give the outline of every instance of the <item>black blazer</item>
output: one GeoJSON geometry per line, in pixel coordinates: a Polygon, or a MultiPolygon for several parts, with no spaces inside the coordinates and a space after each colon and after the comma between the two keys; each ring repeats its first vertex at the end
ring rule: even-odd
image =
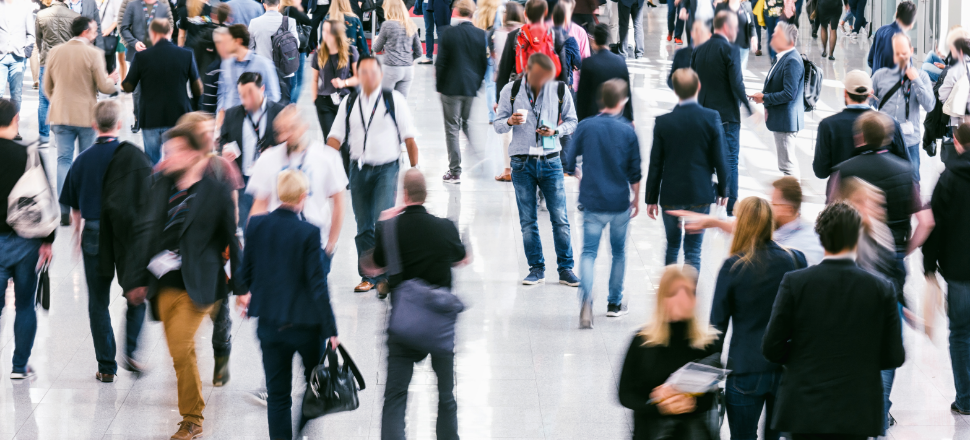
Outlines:
{"type": "Polygon", "coordinates": [[[130,278],[125,275],[134,269],[132,263],[138,251],[134,246],[135,233],[133,227],[139,218],[140,207],[148,197],[150,188],[148,184],[152,171],[151,161],[141,148],[127,142],[122,142],[115,151],[104,174],[102,187],[99,244],[99,267],[103,276],[112,277],[117,268],[119,283],[126,291],[139,286],[120,284],[130,278]]]}
{"type": "Polygon", "coordinates": [[[676,51],[667,78],[667,84],[669,88],[673,89],[672,80],[672,73],[681,68],[690,68],[693,51],[692,47],[688,45],[676,51]]]}
{"type": "Polygon", "coordinates": [[[718,111],[723,122],[740,122],[740,114],[739,105],[743,105],[749,115],[752,111],[748,102],[742,74],[739,48],[720,35],[714,34],[708,41],[692,50],[691,67],[697,74],[701,83],[698,101],[702,106],[718,111]]]}
{"type": "Polygon", "coordinates": [[[441,34],[439,38],[438,56],[435,62],[436,76],[436,90],[440,93],[447,96],[460,96],[475,97],[480,88],[486,72],[488,59],[487,37],[485,31],[476,27],[469,21],[463,21],[454,26],[447,26],[441,34]]]}
{"type": "Polygon", "coordinates": [[[334,315],[331,307],[323,262],[324,256],[319,228],[299,218],[296,213],[285,208],[279,208],[268,214],[255,216],[249,220],[245,234],[247,251],[243,257],[241,267],[235,277],[244,285],[249,285],[252,296],[247,315],[280,325],[289,324],[304,326],[319,326],[322,330],[321,336],[326,338],[337,335],[334,315]]]}
{"type": "Polygon", "coordinates": [[[727,368],[736,374],[771,372],[780,369],[780,365],[767,362],[761,352],[761,346],[764,334],[780,284],[785,274],[808,266],[804,255],[798,250],[784,248],[771,240],[765,248],[748,261],[742,263],[740,255],[732,255],[723,263],[717,278],[709,323],[723,334],[727,334],[728,324],[733,321],[733,333],[728,354],[727,368]]]}
{"type": "MultiPolygon", "coordinates": [[[[828,178],[832,173],[835,166],[854,156],[856,152],[855,139],[853,135],[853,126],[857,118],[864,112],[874,110],[870,108],[846,108],[840,112],[825,118],[819,123],[813,163],[813,170],[816,177],[823,179],[828,178]]],[[[895,127],[893,141],[888,147],[889,151],[895,155],[908,161],[910,160],[898,122],[894,120],[895,127]]]]}
{"type": "MultiPolygon", "coordinates": [[[[578,121],[596,115],[600,112],[599,97],[599,90],[602,84],[611,79],[618,78],[624,80],[628,86],[628,94],[630,90],[630,75],[625,60],[618,55],[614,54],[609,50],[605,49],[596,52],[582,61],[576,95],[576,110],[578,121]]],[[[634,118],[632,99],[632,94],[624,109],[623,116],[633,123],[634,118]]]]}
{"type": "Polygon", "coordinates": [[[714,203],[716,197],[728,197],[726,165],[726,148],[722,123],[717,112],[702,107],[694,102],[677,105],[670,113],[657,117],[654,127],[654,135],[650,158],[645,197],[647,204],[676,205],[698,205],[714,203]],[[712,183],[712,177],[716,173],[718,182],[716,186],[712,183]]]}
{"type": "Polygon", "coordinates": [[[824,433],[877,437],[882,429],[886,414],[883,403],[883,386],[880,370],[898,368],[906,359],[901,337],[901,325],[894,289],[888,280],[864,270],[848,259],[828,259],[815,266],[787,274],[782,281],[764,337],[762,349],[766,360],[785,365],[775,405],[772,429],[800,434],[824,433]]]}
{"type": "MultiPolygon", "coordinates": [[[[179,244],[182,259],[181,272],[188,296],[198,305],[205,306],[226,298],[228,285],[237,294],[245,294],[249,289],[237,281],[227,285],[224,264],[223,253],[228,247],[231,272],[236,272],[240,262],[240,248],[236,237],[235,208],[227,186],[205,175],[192,189],[195,195],[181,233],[179,244]]],[[[147,265],[154,256],[163,251],[162,233],[168,218],[168,203],[174,183],[172,179],[159,173],[153,176],[150,193],[135,228],[134,268],[122,286],[148,286],[148,298],[152,300],[158,293],[158,279],[147,270],[147,265]]]]}
{"type": "Polygon", "coordinates": [[[160,39],[158,43],[143,51],[135,54],[129,71],[122,85],[126,91],[133,91],[140,82],[147,86],[142,88],[141,93],[138,119],[142,128],[165,128],[175,126],[178,119],[186,113],[193,111],[192,101],[188,94],[186,84],[190,84],[201,96],[201,81],[193,52],[178,46],[166,39],[160,39]]]}
{"type": "MultiPolygon", "coordinates": [[[[221,151],[222,147],[231,142],[236,142],[242,152],[243,132],[244,124],[250,123],[246,116],[247,114],[245,109],[241,104],[230,108],[226,110],[223,124],[220,129],[219,146],[221,151]]],[[[257,151],[262,151],[277,144],[274,125],[275,118],[285,107],[284,105],[267,99],[266,108],[266,125],[264,135],[259,145],[257,145],[257,151]]],[[[242,157],[237,157],[235,161],[239,169],[243,170],[242,157]]]]}

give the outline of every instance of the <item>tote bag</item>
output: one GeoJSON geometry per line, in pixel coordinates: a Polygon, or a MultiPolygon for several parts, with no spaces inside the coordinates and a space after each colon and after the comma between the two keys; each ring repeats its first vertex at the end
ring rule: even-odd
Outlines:
{"type": "Polygon", "coordinates": [[[27,148],[27,163],[25,171],[11,191],[7,199],[8,212],[6,221],[17,234],[24,238],[39,238],[48,236],[58,227],[60,219],[60,208],[54,191],[50,184],[37,148],[36,142],[27,148]]]}

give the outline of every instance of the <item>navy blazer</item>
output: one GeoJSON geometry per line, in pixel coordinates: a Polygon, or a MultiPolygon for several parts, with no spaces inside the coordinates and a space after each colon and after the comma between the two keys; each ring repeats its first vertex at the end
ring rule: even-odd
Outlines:
{"type": "Polygon", "coordinates": [[[192,104],[187,91],[187,85],[201,80],[193,52],[177,46],[169,40],[162,38],[156,44],[141,52],[135,53],[131,66],[123,82],[125,89],[133,89],[140,83],[144,83],[141,93],[138,119],[143,129],[174,127],[179,118],[186,113],[193,111],[192,104]]]}
{"type": "Polygon", "coordinates": [[[676,51],[667,78],[667,84],[669,88],[673,89],[672,80],[672,73],[681,68],[690,68],[692,59],[693,49],[690,45],[688,45],[676,51]]]}
{"type": "Polygon", "coordinates": [[[722,122],[717,112],[700,106],[696,101],[678,104],[670,113],[657,117],[654,127],[653,145],[651,151],[645,198],[647,204],[658,204],[666,206],[711,204],[717,197],[727,197],[733,195],[728,193],[726,166],[726,147],[722,122]],[[716,173],[718,182],[715,188],[711,178],[716,173]]]}
{"type": "Polygon", "coordinates": [[[725,336],[729,322],[733,322],[733,335],[731,339],[727,366],[734,374],[759,373],[780,370],[780,365],[769,362],[762,355],[761,344],[782,279],[786,273],[807,267],[807,263],[803,254],[797,250],[784,248],[771,240],[763,250],[758,252],[749,262],[741,262],[741,255],[732,255],[723,263],[717,278],[709,322],[725,336]]]}
{"type": "Polygon", "coordinates": [[[894,288],[888,280],[863,270],[852,259],[826,259],[817,265],[786,274],[782,280],[762,342],[762,352],[767,360],[785,365],[776,399],[772,427],[775,431],[805,433],[834,433],[867,437],[879,436],[887,413],[880,403],[884,400],[881,370],[898,368],[906,360],[901,335],[901,322],[894,288]]]}
{"type": "Polygon", "coordinates": [[[436,90],[444,96],[458,96],[475,97],[485,76],[488,60],[487,36],[485,31],[474,26],[471,21],[463,21],[456,25],[446,27],[443,31],[439,31],[438,54],[435,64],[436,74],[436,90]]]}
{"type": "Polygon", "coordinates": [[[321,336],[326,338],[337,335],[335,320],[329,297],[324,264],[324,256],[319,228],[300,219],[295,212],[281,207],[268,214],[250,217],[245,233],[246,251],[243,256],[242,266],[235,274],[242,284],[249,286],[252,294],[247,315],[276,325],[321,326],[321,336]]]}
{"type": "MultiPolygon", "coordinates": [[[[580,75],[575,98],[577,119],[581,121],[586,118],[594,116],[600,113],[599,100],[599,89],[603,83],[611,79],[618,78],[624,80],[628,85],[628,93],[630,93],[630,75],[624,58],[613,53],[607,49],[594,52],[581,62],[580,75]]],[[[624,109],[623,116],[630,121],[634,121],[632,94],[624,109]]]]}
{"type": "Polygon", "coordinates": [[[804,128],[804,67],[802,59],[796,48],[779,59],[767,77],[763,90],[765,110],[767,114],[766,126],[771,132],[796,132],[804,128]]]}
{"type": "Polygon", "coordinates": [[[693,50],[691,58],[690,66],[698,75],[701,85],[698,101],[702,106],[718,111],[723,122],[729,122],[740,123],[739,102],[751,115],[751,109],[748,102],[741,69],[740,49],[719,34],[715,34],[706,42],[693,50]]]}

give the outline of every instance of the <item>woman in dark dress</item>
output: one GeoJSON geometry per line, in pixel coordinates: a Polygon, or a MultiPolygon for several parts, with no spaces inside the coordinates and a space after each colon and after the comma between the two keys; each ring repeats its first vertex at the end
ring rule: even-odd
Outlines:
{"type": "Polygon", "coordinates": [[[665,383],[671,374],[690,362],[714,364],[719,356],[720,348],[717,333],[713,328],[698,321],[695,315],[696,272],[690,266],[680,267],[673,265],[666,268],[660,281],[653,321],[644,326],[634,337],[623,364],[619,385],[619,400],[622,405],[634,411],[634,440],[662,439],[669,440],[714,440],[706,418],[714,403],[714,393],[694,396],[682,393],[665,383]]]}

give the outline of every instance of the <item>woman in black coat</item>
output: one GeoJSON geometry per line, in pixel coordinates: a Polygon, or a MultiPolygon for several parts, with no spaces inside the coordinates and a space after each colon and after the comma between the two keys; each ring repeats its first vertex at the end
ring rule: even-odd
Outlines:
{"type": "Polygon", "coordinates": [[[720,350],[716,330],[697,321],[694,312],[695,304],[696,272],[689,265],[682,268],[673,265],[666,268],[660,282],[654,319],[635,335],[624,361],[619,384],[619,400],[622,405],[634,411],[634,440],[662,439],[669,440],[714,440],[706,418],[714,402],[713,392],[697,396],[685,394],[665,384],[670,375],[690,362],[713,363],[708,357],[716,359],[720,350]]]}

